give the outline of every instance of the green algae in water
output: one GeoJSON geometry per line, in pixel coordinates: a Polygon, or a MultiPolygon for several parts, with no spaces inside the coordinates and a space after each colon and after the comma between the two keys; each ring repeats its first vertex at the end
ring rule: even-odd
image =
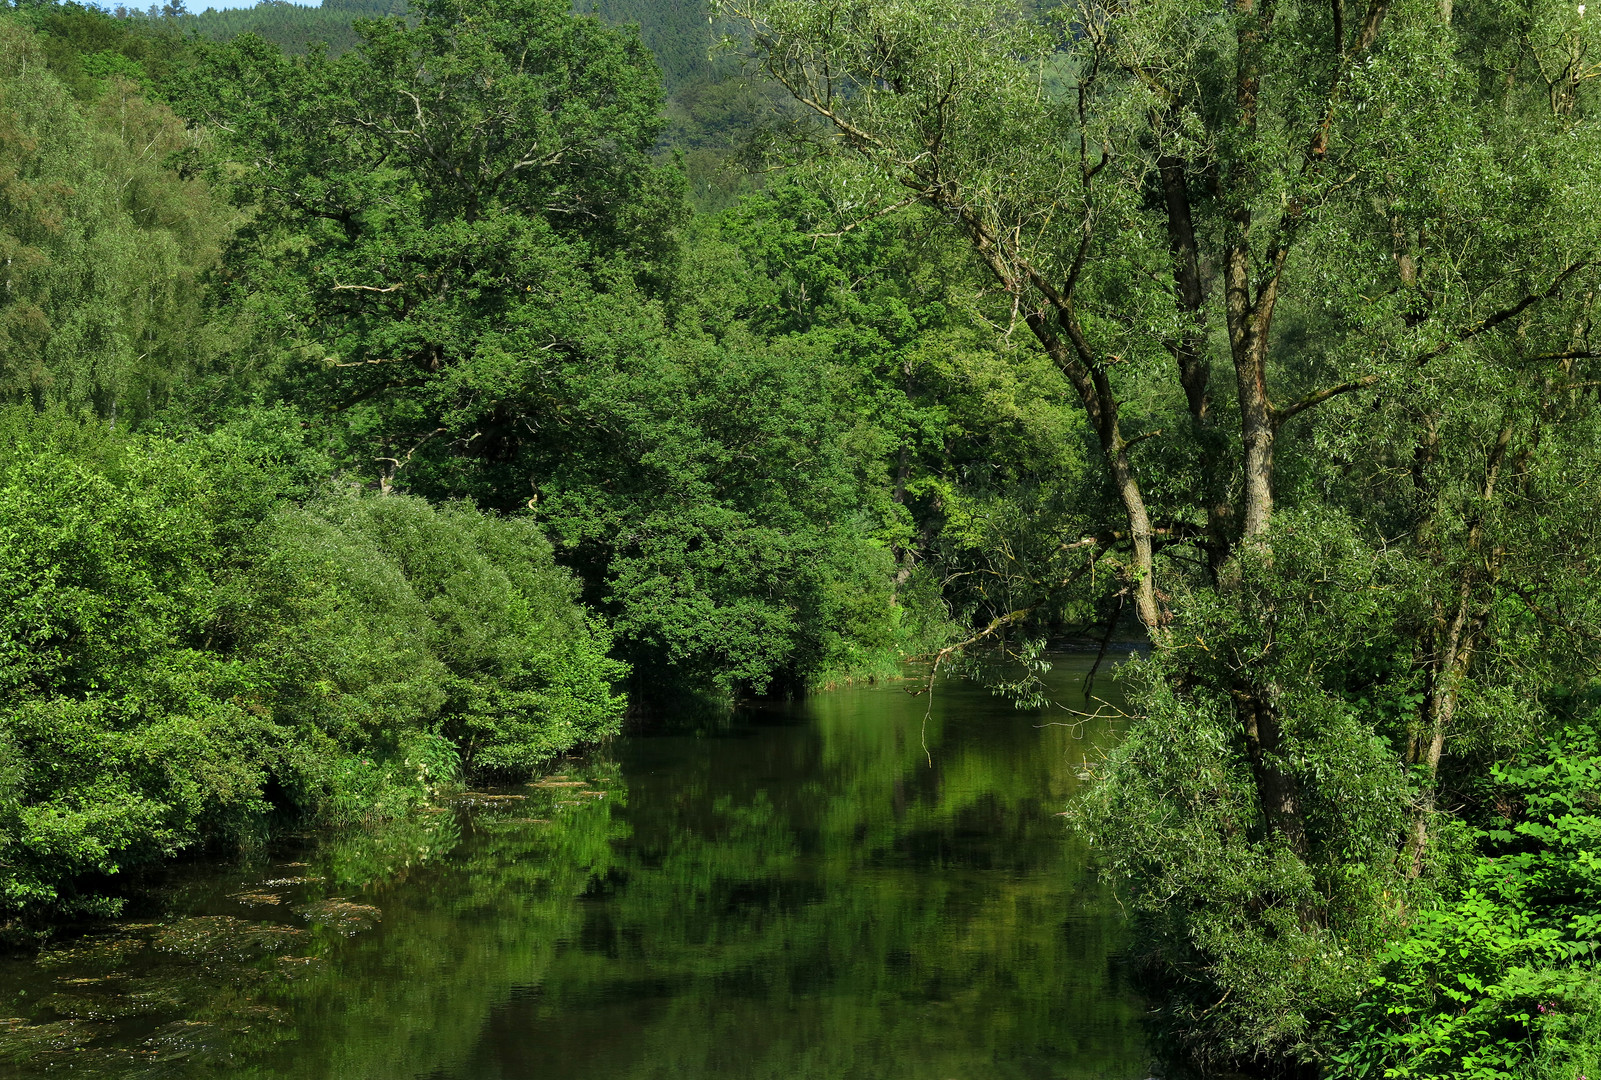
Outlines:
{"type": "MultiPolygon", "coordinates": [[[[0,961],[0,1074],[33,1076],[339,1078],[827,1078],[1141,1078],[1146,1064],[1135,1001],[1116,977],[1122,931],[1115,906],[1056,816],[1080,785],[1083,760],[1114,734],[1102,726],[1052,727],[975,687],[944,684],[924,724],[926,702],[894,687],[843,690],[787,706],[749,710],[727,723],[627,738],[564,771],[509,790],[467,793],[450,808],[377,833],[328,837],[274,864],[197,872],[171,890],[167,915],[62,944],[30,960],[0,961]]],[[[1053,677],[1065,694],[1086,666],[1068,659],[1053,677]]]]}

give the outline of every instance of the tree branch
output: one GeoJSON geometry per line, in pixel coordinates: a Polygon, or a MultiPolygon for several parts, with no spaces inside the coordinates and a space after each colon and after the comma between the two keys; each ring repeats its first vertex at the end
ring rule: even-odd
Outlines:
{"type": "Polygon", "coordinates": [[[811,239],[834,238],[842,236],[880,218],[893,213],[929,196],[930,192],[922,191],[913,194],[902,200],[882,208],[851,223],[838,231],[808,234],[811,239]]]}
{"type": "Polygon", "coordinates": [[[1452,346],[1472,339],[1519,315],[1533,305],[1555,296],[1568,278],[1578,271],[1591,265],[1590,259],[1568,265],[1543,292],[1527,295],[1511,306],[1497,311],[1478,324],[1461,330],[1451,338],[1420,356],[1416,362],[1419,366],[1444,353],[1452,346]]]}
{"type": "Polygon", "coordinates": [[[331,287],[331,291],[359,291],[384,294],[395,292],[403,288],[403,283],[395,283],[383,288],[363,285],[342,285],[337,282],[331,287]]]}
{"type": "Polygon", "coordinates": [[[335,412],[342,412],[389,390],[420,387],[426,384],[427,380],[423,378],[417,378],[383,383],[360,392],[333,407],[335,412]]]}
{"type": "Polygon", "coordinates": [[[1334,397],[1373,385],[1382,377],[1378,374],[1370,374],[1347,382],[1320,390],[1297,401],[1288,406],[1274,410],[1274,421],[1276,427],[1297,415],[1334,397]]]}

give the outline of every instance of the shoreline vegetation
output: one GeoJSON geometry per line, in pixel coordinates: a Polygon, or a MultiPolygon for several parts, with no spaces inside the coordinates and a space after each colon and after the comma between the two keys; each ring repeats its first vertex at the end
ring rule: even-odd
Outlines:
{"type": "Polygon", "coordinates": [[[401,817],[465,776],[527,771],[618,730],[625,700],[613,691],[627,667],[609,658],[610,636],[576,601],[577,585],[531,522],[486,515],[465,505],[322,490],[319,466],[285,418],[258,413],[250,430],[224,427],[189,439],[111,436],[72,420],[16,408],[0,416],[0,505],[8,529],[4,563],[7,714],[0,754],[12,815],[0,880],[8,908],[29,915],[110,915],[119,910],[112,875],[198,849],[261,844],[279,821],[346,826],[401,817]]]}
{"type": "Polygon", "coordinates": [[[1046,707],[1047,640],[1082,640],[1111,660],[1129,634],[1149,645],[1122,667],[1126,733],[1064,815],[1130,912],[1161,1076],[1582,1080],[1601,1071],[1601,356],[1594,319],[1601,292],[1601,18],[1572,3],[887,0],[605,0],[589,12],[555,0],[348,0],[204,13],[15,0],[0,7],[0,934],[25,944],[66,919],[114,916],[129,874],[185,855],[256,848],[287,828],[400,821],[443,789],[525,776],[618,731],[629,708],[790,695],[903,670],[975,677],[1024,708],[1046,707]]]}

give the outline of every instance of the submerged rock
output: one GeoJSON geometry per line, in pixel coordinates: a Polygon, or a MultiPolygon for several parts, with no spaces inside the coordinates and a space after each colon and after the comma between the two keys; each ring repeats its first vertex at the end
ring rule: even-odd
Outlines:
{"type": "Polygon", "coordinates": [[[242,904],[253,906],[278,905],[284,903],[284,896],[278,893],[263,891],[245,891],[231,895],[242,904]]]}
{"type": "Polygon", "coordinates": [[[77,1050],[100,1036],[105,1030],[101,1025],[81,1020],[71,1019],[48,1023],[33,1023],[21,1018],[0,1019],[0,1064],[39,1063],[40,1058],[77,1050]]]}

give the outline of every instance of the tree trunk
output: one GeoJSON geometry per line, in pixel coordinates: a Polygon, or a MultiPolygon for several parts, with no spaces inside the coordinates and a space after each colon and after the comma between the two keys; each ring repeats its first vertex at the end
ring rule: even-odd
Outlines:
{"type": "Polygon", "coordinates": [[[1249,250],[1242,236],[1229,250],[1225,266],[1226,312],[1241,420],[1243,486],[1241,536],[1248,541],[1266,532],[1274,509],[1273,474],[1277,418],[1267,390],[1265,371],[1272,318],[1276,302],[1278,274],[1285,254],[1277,252],[1271,277],[1254,299],[1251,295],[1249,250]]]}
{"type": "Polygon", "coordinates": [[[1243,474],[1242,537],[1247,540],[1258,537],[1268,529],[1274,507],[1273,480],[1275,434],[1272,413],[1259,365],[1236,365],[1241,414],[1243,451],[1241,464],[1243,474]]]}
{"type": "MultiPolygon", "coordinates": [[[[1154,535],[1149,515],[1128,455],[1128,445],[1121,435],[1117,402],[1104,369],[1083,363],[1089,347],[1082,334],[1070,321],[1066,327],[1072,341],[1072,348],[1057,335],[1042,312],[1031,312],[1026,321],[1050,357],[1074,385],[1107,460],[1109,473],[1129,524],[1132,584],[1136,613],[1153,641],[1160,641],[1164,621],[1154,593],[1154,535]]],[[[1070,313],[1059,317],[1070,320],[1070,313]]]]}
{"type": "MultiPolygon", "coordinates": [[[[1286,250],[1279,244],[1267,251],[1267,274],[1253,297],[1251,246],[1252,214],[1249,201],[1254,164],[1247,153],[1228,180],[1234,188],[1227,224],[1228,236],[1224,266],[1225,308],[1241,416],[1243,452],[1243,496],[1241,534],[1248,541],[1266,532],[1273,510],[1273,459],[1276,419],[1267,393],[1265,368],[1269,336],[1286,250]]],[[[1240,138],[1250,142],[1256,133],[1260,79],[1258,56],[1276,14],[1274,0],[1237,0],[1239,22],[1235,79],[1235,102],[1240,138]]]]}
{"type": "Polygon", "coordinates": [[[1465,576],[1460,590],[1457,608],[1447,630],[1444,647],[1428,677],[1418,739],[1409,754],[1421,768],[1424,776],[1421,795],[1408,830],[1403,855],[1407,876],[1414,879],[1420,874],[1428,837],[1428,824],[1436,808],[1438,771],[1446,735],[1454,718],[1461,686],[1471,659],[1474,643],[1469,632],[1469,607],[1472,595],[1472,578],[1465,576]]]}
{"type": "Polygon", "coordinates": [[[964,227],[976,253],[1008,292],[1020,297],[1028,288],[1038,292],[1048,306],[1028,311],[1025,321],[1054,364],[1074,387],[1103,451],[1112,481],[1129,523],[1132,583],[1136,612],[1153,643],[1162,641],[1164,620],[1154,594],[1154,531],[1128,455],[1128,444],[1121,435],[1117,400],[1105,367],[1085,335],[1073,309],[1071,288],[1064,291],[1025,263],[1009,261],[995,235],[971,209],[955,202],[936,201],[964,227]],[[1055,313],[1054,327],[1046,311],[1055,313]]]}
{"type": "Polygon", "coordinates": [[[1210,379],[1211,367],[1206,345],[1205,293],[1187,183],[1187,163],[1174,155],[1164,155],[1157,163],[1163,190],[1176,296],[1180,311],[1188,317],[1190,325],[1168,347],[1175,358],[1190,417],[1192,435],[1199,450],[1203,500],[1207,519],[1207,568],[1215,585],[1233,544],[1229,532],[1233,516],[1228,487],[1230,471],[1226,443],[1215,423],[1211,408],[1210,379]]]}
{"type": "Polygon", "coordinates": [[[1286,768],[1283,756],[1283,733],[1276,710],[1268,693],[1257,691],[1236,693],[1236,706],[1245,735],[1248,754],[1263,816],[1270,831],[1282,837],[1297,856],[1304,858],[1308,855],[1308,844],[1298,782],[1292,772],[1286,768]]]}
{"type": "Polygon", "coordinates": [[[1489,614],[1487,607],[1474,611],[1474,593],[1482,573],[1494,578],[1498,573],[1498,559],[1487,560],[1482,557],[1484,516],[1494,496],[1498,474],[1513,432],[1511,420],[1505,422],[1487,458],[1485,480],[1480,492],[1481,505],[1470,524],[1464,564],[1453,609],[1442,634],[1435,637],[1438,646],[1427,660],[1424,702],[1418,733],[1408,755],[1422,771],[1422,791],[1402,851],[1408,877],[1419,876],[1428,841],[1428,824],[1436,806],[1438,773],[1443,750],[1478,640],[1489,614]]]}

